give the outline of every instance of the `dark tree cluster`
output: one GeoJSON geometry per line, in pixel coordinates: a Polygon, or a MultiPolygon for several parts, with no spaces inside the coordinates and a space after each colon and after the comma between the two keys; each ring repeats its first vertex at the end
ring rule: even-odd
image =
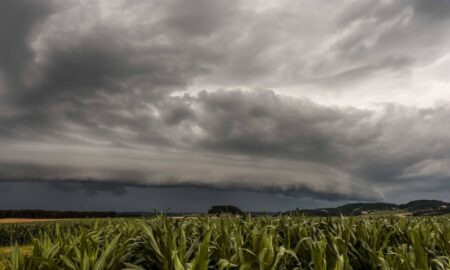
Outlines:
{"type": "Polygon", "coordinates": [[[229,214],[236,215],[242,215],[243,213],[244,212],[237,207],[232,205],[216,205],[214,206],[213,206],[209,209],[208,214],[215,215],[229,214]]]}

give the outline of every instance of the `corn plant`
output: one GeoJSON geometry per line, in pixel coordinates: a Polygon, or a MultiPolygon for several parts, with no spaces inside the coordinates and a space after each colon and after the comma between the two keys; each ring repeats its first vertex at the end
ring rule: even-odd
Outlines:
{"type": "Polygon", "coordinates": [[[263,217],[193,217],[173,218],[160,216],[149,219],[117,219],[79,220],[38,224],[27,224],[0,226],[0,238],[5,244],[13,246],[11,253],[2,255],[4,270],[60,269],[79,270],[117,270],[121,269],[134,270],[152,269],[171,270],[251,270],[304,269],[319,270],[378,269],[390,270],[435,269],[450,269],[450,219],[446,217],[397,218],[393,217],[358,218],[354,217],[320,218],[297,216],[263,217]],[[32,245],[32,253],[23,253],[20,246],[24,244],[32,245]]]}

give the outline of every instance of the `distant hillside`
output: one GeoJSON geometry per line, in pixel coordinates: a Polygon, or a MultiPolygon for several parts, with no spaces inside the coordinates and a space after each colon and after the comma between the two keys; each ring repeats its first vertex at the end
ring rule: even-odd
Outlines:
{"type": "Polygon", "coordinates": [[[436,211],[444,213],[449,213],[450,207],[450,203],[436,200],[415,200],[417,201],[412,201],[408,203],[400,205],[399,206],[400,209],[404,209],[410,212],[428,212],[426,211],[434,212],[436,211]]]}
{"type": "Polygon", "coordinates": [[[398,205],[399,204],[376,202],[378,203],[357,203],[347,204],[334,208],[304,209],[296,209],[288,213],[301,214],[313,216],[337,216],[341,215],[348,216],[355,216],[371,214],[384,211],[396,211],[400,214],[412,215],[416,216],[423,215],[441,215],[450,213],[450,203],[436,200],[417,200],[406,203],[398,205]]]}

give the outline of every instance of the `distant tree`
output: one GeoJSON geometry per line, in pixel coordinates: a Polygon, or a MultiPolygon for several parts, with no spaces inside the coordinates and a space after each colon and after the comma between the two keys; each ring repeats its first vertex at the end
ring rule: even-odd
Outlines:
{"type": "Polygon", "coordinates": [[[209,209],[208,214],[216,215],[227,214],[238,215],[242,215],[243,213],[243,211],[237,207],[232,205],[217,205],[213,206],[209,209]]]}

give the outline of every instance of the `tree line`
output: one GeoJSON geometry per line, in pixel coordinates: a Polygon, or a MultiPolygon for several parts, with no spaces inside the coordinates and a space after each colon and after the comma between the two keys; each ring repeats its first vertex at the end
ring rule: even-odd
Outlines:
{"type": "Polygon", "coordinates": [[[72,218],[98,218],[117,217],[120,215],[116,212],[110,211],[53,211],[47,210],[25,209],[21,210],[0,210],[0,218],[42,218],[49,219],[72,218]]]}

